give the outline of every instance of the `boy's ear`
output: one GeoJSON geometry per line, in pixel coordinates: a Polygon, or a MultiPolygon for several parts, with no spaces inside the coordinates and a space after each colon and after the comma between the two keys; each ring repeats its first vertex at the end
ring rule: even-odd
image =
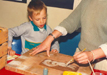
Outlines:
{"type": "Polygon", "coordinates": [[[30,20],[31,22],[32,20],[31,16],[28,16],[30,20]]]}

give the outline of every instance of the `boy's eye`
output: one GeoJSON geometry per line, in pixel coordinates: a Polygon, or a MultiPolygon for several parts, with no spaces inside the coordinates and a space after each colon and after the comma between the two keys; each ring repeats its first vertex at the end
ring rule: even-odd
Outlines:
{"type": "Polygon", "coordinates": [[[36,19],[36,21],[39,21],[39,19],[36,19]]]}
{"type": "Polygon", "coordinates": [[[43,19],[46,19],[46,17],[43,17],[43,19]]]}

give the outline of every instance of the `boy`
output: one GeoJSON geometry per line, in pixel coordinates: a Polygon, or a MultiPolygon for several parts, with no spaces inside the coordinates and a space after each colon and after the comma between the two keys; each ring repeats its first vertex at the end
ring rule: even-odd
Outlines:
{"type": "MultiPolygon", "coordinates": [[[[29,3],[28,8],[28,15],[30,22],[28,22],[24,23],[19,26],[12,28],[9,29],[8,38],[9,36],[8,41],[8,54],[10,55],[14,55],[15,53],[15,51],[11,49],[11,45],[13,36],[16,37],[21,36],[22,46],[22,51],[21,55],[22,54],[33,48],[37,46],[43,42],[44,40],[52,31],[50,27],[46,25],[47,15],[47,8],[45,4],[40,0],[33,0],[29,3]]],[[[59,52],[59,46],[58,41],[54,41],[51,47],[51,51],[53,52],[57,52],[55,53],[59,52]]]]}

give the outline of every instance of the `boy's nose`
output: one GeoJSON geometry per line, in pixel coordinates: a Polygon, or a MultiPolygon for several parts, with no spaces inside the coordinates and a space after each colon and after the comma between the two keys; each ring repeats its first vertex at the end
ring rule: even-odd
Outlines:
{"type": "Polygon", "coordinates": [[[40,20],[40,23],[44,23],[44,20],[40,20]]]}

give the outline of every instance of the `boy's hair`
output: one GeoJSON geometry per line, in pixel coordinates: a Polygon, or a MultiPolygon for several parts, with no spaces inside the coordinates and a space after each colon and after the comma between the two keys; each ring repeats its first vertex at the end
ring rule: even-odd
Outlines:
{"type": "Polygon", "coordinates": [[[36,12],[36,14],[40,14],[41,10],[44,8],[46,11],[47,13],[47,8],[45,4],[43,4],[45,3],[40,0],[31,0],[31,1],[28,6],[27,10],[28,12],[28,16],[31,16],[32,17],[33,12],[36,12]]]}

